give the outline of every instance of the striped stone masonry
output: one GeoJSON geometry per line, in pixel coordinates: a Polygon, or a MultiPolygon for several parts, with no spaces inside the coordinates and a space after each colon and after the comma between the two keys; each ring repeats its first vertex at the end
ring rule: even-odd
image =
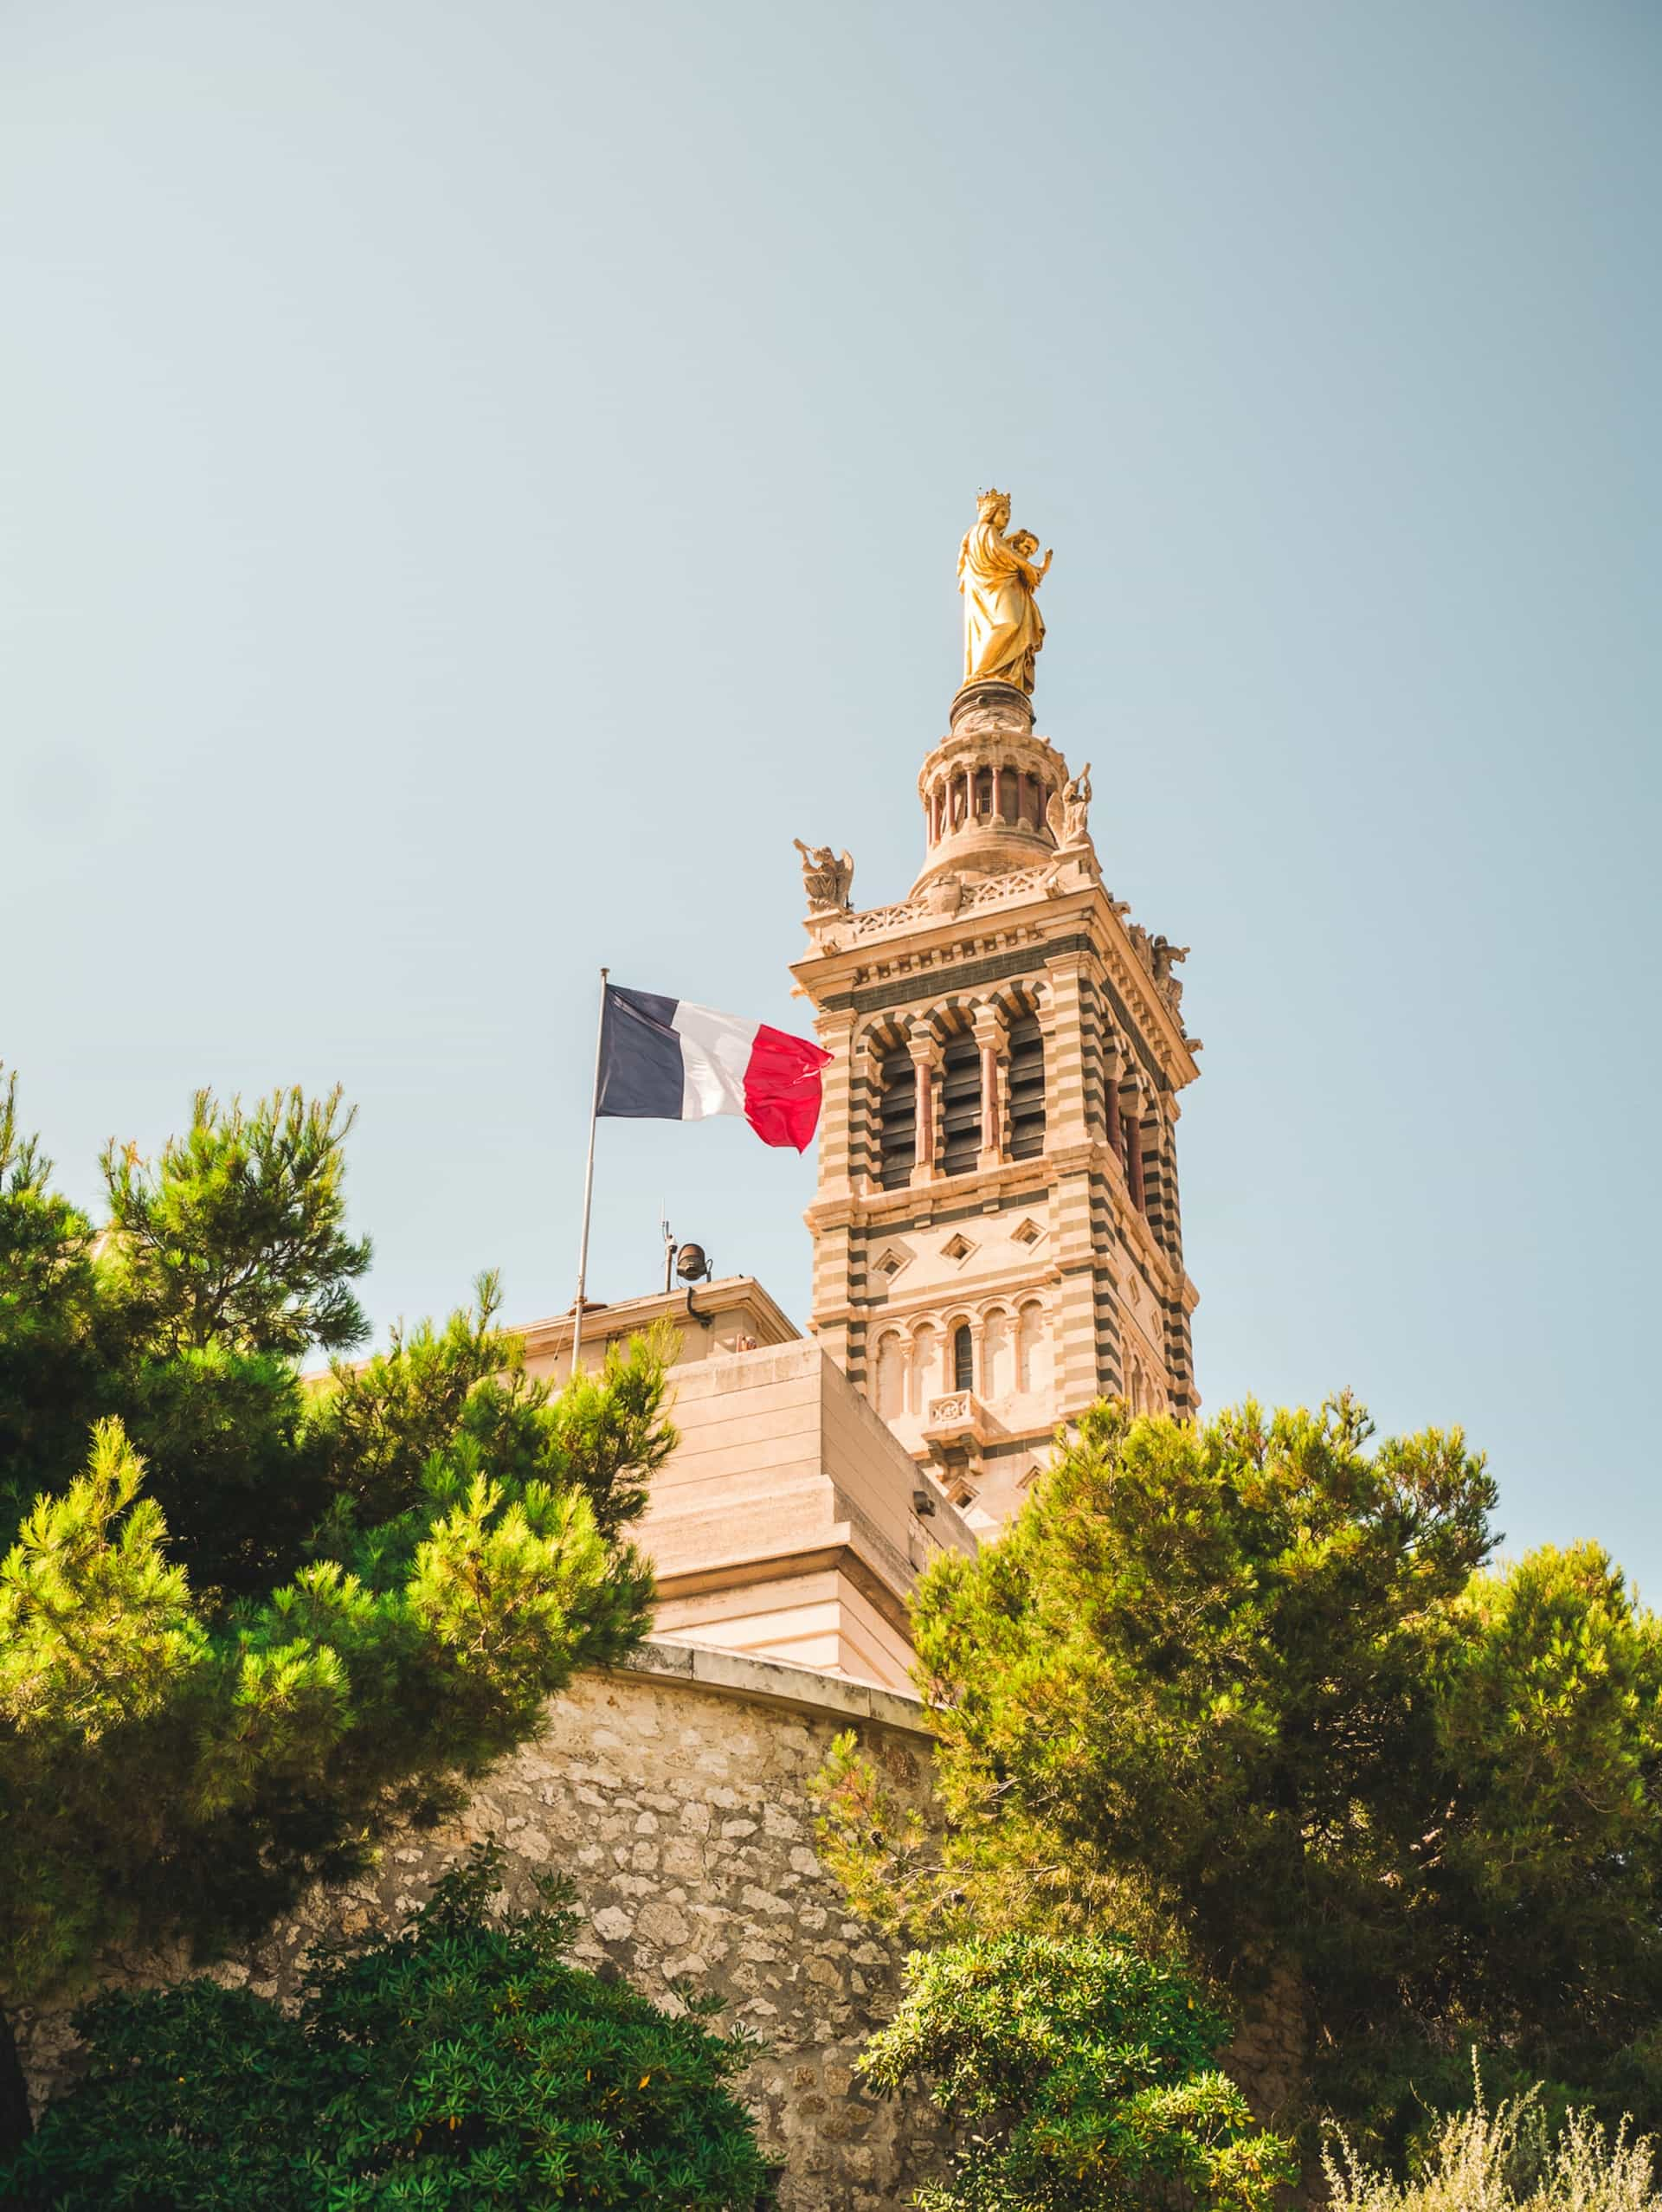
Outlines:
{"type": "Polygon", "coordinates": [[[792,970],[828,1051],[817,1191],[807,1219],[815,1243],[813,1332],[857,1389],[982,1533],[1003,1525],[1064,1428],[1105,1393],[1187,1417],[1196,1409],[1189,1319],[1198,1296],[1183,1268],[1175,1133],[1179,1093],[1199,1071],[1168,985],[1169,955],[1105,889],[1093,846],[1076,826],[1061,849],[1033,794],[1068,778],[1061,754],[1031,731],[1031,702],[980,686],[973,714],[926,759],[918,786],[925,813],[926,864],[910,897],[891,907],[810,917],[811,951],[792,970]],[[1042,1055],[1042,1135],[1035,1145],[1032,1042],[1022,1079],[1022,1156],[1016,1156],[1009,1038],[1036,1018],[1042,1055]]]}

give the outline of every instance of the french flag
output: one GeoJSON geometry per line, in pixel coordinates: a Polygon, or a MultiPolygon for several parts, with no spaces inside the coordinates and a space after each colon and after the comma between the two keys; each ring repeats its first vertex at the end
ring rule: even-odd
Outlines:
{"type": "Polygon", "coordinates": [[[742,1115],[764,1143],[805,1150],[814,1136],[821,1103],[821,1070],[833,1056],[816,1045],[763,1025],[673,998],[608,985],[604,989],[596,1112],[600,1116],[693,1120],[717,1115],[742,1115]]]}

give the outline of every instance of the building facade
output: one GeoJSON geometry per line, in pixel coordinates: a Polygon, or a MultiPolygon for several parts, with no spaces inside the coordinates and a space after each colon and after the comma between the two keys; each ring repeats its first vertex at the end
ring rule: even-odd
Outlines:
{"type": "MultiPolygon", "coordinates": [[[[686,1641],[899,1687],[912,1667],[908,1600],[918,1576],[943,1549],[970,1550],[1009,1522],[1057,1437],[1102,1396],[1185,1418],[1197,1409],[1189,1327],[1197,1294],[1184,1268],[1176,1156],[1179,1095],[1199,1072],[1176,969],[1188,950],[1143,928],[1105,886],[1089,824],[1092,785],[1033,724],[1033,661],[1045,638],[1035,596],[1048,569],[1029,532],[1009,533],[1008,495],[983,492],[961,554],[967,677],[917,781],[924,840],[921,872],[899,903],[855,910],[850,855],[802,844],[808,948],[792,971],[826,1051],[815,1198],[806,1216],[813,1243],[812,1313],[806,1339],[748,1277],[592,1309],[590,1329],[616,1343],[654,1320],[675,1325],[677,1450],[658,1477],[641,1535],[658,1572],[660,1630],[686,1641]]],[[[570,1360],[568,1315],[525,1332],[531,1372],[561,1380],[570,1360]]]]}
{"type": "MultiPolygon", "coordinates": [[[[919,1468],[819,1343],[800,1333],[754,1279],[737,1277],[589,1309],[585,1341],[589,1355],[666,1324],[679,1340],[671,1375],[678,1446],[656,1476],[637,1538],[654,1562],[658,1635],[904,1690],[913,1660],[907,1607],[917,1579],[944,1549],[973,1554],[977,1539],[932,1478],[919,1468]]],[[[569,1373],[571,1321],[568,1314],[523,1331],[528,1372],[557,1384],[569,1373]]]]}
{"type": "Polygon", "coordinates": [[[925,758],[918,780],[925,863],[902,903],[863,910],[813,893],[825,883],[809,870],[808,953],[793,969],[828,1051],[816,1195],[806,1218],[815,1243],[812,1332],[916,1462],[930,1466],[974,1527],[996,1529],[1017,1509],[1057,1431],[1105,1393],[1182,1417],[1196,1409],[1189,1323],[1197,1295],[1183,1265],[1176,1148],[1180,1091],[1199,1073],[1174,968],[1187,950],[1143,929],[1105,887],[1087,822],[1091,786],[1034,727],[1031,696],[1009,683],[970,681],[953,701],[949,733],[925,758]]]}

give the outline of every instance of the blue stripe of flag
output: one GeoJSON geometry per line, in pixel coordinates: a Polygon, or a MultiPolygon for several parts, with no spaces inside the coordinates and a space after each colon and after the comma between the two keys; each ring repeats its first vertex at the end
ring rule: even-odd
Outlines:
{"type": "Polygon", "coordinates": [[[607,985],[602,1024],[598,1114],[603,1117],[682,1119],[686,1078],[681,1039],[672,1026],[680,1002],[672,997],[607,985]]]}

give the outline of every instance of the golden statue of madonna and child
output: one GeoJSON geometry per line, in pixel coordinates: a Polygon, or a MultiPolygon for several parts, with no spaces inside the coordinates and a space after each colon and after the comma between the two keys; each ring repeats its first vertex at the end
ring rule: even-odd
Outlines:
{"type": "Polygon", "coordinates": [[[1045,626],[1034,596],[1053,562],[1050,550],[1035,563],[1039,540],[1027,530],[1008,533],[1012,505],[1008,493],[991,489],[978,495],[976,523],[963,540],[958,565],[959,588],[964,601],[965,644],[964,684],[996,680],[1031,693],[1034,688],[1035,656],[1044,642],[1045,626]]]}

